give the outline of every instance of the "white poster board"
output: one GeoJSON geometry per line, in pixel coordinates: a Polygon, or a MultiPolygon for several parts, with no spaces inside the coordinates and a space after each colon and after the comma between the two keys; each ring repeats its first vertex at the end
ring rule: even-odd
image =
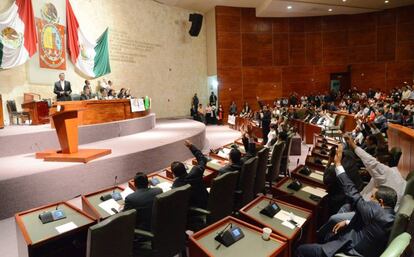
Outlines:
{"type": "Polygon", "coordinates": [[[130,99],[131,107],[131,112],[136,112],[145,111],[145,109],[144,100],[141,98],[133,98],[135,99],[130,99]]]}
{"type": "Polygon", "coordinates": [[[235,125],[236,121],[236,116],[234,115],[228,115],[228,124],[233,125],[235,125]]]}

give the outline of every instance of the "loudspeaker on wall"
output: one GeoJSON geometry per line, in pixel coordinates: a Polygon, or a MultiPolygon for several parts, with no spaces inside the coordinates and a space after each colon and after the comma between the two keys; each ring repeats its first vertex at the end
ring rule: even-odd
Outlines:
{"type": "Polygon", "coordinates": [[[195,13],[193,13],[189,15],[189,21],[192,22],[191,29],[190,27],[189,33],[191,36],[196,37],[198,36],[201,30],[203,18],[203,15],[195,13]]]}

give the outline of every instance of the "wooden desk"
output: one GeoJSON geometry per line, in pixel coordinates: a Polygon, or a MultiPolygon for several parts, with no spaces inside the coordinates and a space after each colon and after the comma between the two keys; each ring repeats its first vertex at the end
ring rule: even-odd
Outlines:
{"type": "Polygon", "coordinates": [[[345,116],[343,131],[344,132],[350,132],[355,129],[356,125],[355,115],[354,114],[350,114],[346,112],[336,111],[330,113],[337,114],[337,119],[339,119],[339,116],[345,116]]]}
{"type": "Polygon", "coordinates": [[[129,99],[118,99],[114,100],[98,100],[76,101],[65,101],[55,102],[50,110],[51,115],[56,112],[57,104],[64,108],[64,110],[75,109],[85,109],[79,112],[79,125],[84,125],[95,124],[128,119],[142,117],[148,115],[150,112],[150,110],[139,112],[131,112],[131,107],[129,99]]]}
{"type": "Polygon", "coordinates": [[[314,144],[314,134],[321,134],[322,130],[323,129],[319,126],[311,123],[306,123],[308,122],[304,123],[304,127],[305,141],[306,144],[314,144]]]}
{"type": "Polygon", "coordinates": [[[389,148],[396,147],[400,147],[402,151],[402,155],[398,167],[403,177],[406,177],[408,173],[414,170],[414,129],[413,129],[396,124],[388,123],[388,129],[387,131],[389,148]]]}
{"type": "Polygon", "coordinates": [[[0,129],[4,128],[4,123],[3,108],[2,99],[2,95],[0,93],[0,129]]]}
{"type": "MultiPolygon", "coordinates": [[[[95,218],[97,220],[101,220],[105,219],[111,215],[100,207],[99,206],[102,202],[103,201],[99,198],[102,196],[113,193],[114,192],[121,192],[125,189],[124,188],[117,186],[116,187],[112,187],[108,188],[95,192],[84,195],[81,196],[82,204],[82,209],[91,216],[95,218]]],[[[123,201],[122,199],[117,201],[120,205],[124,205],[124,199],[123,201]]]]}
{"type": "Polygon", "coordinates": [[[237,116],[236,119],[236,124],[235,126],[236,130],[241,130],[242,127],[246,127],[249,125],[252,127],[253,133],[257,138],[263,138],[262,128],[261,128],[254,123],[254,122],[249,119],[242,117],[237,116]]]}
{"type": "Polygon", "coordinates": [[[262,228],[267,227],[271,228],[273,232],[287,239],[288,241],[288,248],[289,256],[293,256],[293,246],[312,241],[312,234],[313,229],[310,221],[312,217],[312,211],[277,200],[264,196],[260,196],[241,209],[240,212],[247,220],[250,224],[256,225],[262,228]],[[259,213],[262,209],[268,206],[269,202],[275,202],[279,206],[281,210],[290,213],[292,213],[296,216],[306,219],[306,222],[300,227],[290,228],[282,224],[284,221],[276,218],[271,218],[259,213]]]}
{"type": "Polygon", "coordinates": [[[300,180],[300,181],[304,181],[317,187],[323,188],[326,189],[326,185],[323,182],[323,171],[319,171],[311,168],[309,168],[311,172],[310,175],[306,175],[299,172],[304,166],[305,165],[299,165],[298,167],[294,169],[291,173],[292,177],[293,177],[300,180]]]}
{"type": "Polygon", "coordinates": [[[270,240],[266,241],[261,238],[262,233],[262,229],[235,218],[231,217],[227,217],[215,223],[196,233],[190,237],[189,250],[191,257],[205,257],[209,256],[220,257],[233,256],[242,257],[287,256],[287,240],[273,233],[270,235],[270,240]],[[245,236],[241,239],[229,247],[221,246],[217,249],[218,243],[214,238],[218,232],[222,231],[229,223],[240,228],[243,232],[245,236]]]}
{"type": "Polygon", "coordinates": [[[318,156],[310,155],[309,155],[306,157],[305,164],[306,165],[311,168],[320,171],[326,171],[324,170],[328,167],[327,165],[329,161],[327,158],[322,158],[318,156]],[[320,164],[317,160],[320,160],[321,162],[320,164]]]}
{"type": "Polygon", "coordinates": [[[322,128],[317,125],[297,119],[295,119],[291,121],[291,125],[296,128],[296,129],[298,133],[306,144],[314,144],[314,137],[316,133],[317,135],[321,134],[322,128]]]}
{"type": "MultiPolygon", "coordinates": [[[[207,163],[206,167],[211,170],[217,172],[223,167],[229,163],[228,161],[221,159],[215,158],[214,156],[210,156],[211,160],[208,162],[207,163]]],[[[192,162],[195,166],[197,164],[197,160],[194,158],[192,161],[192,162]]]]}
{"type": "Polygon", "coordinates": [[[70,204],[65,202],[61,202],[18,213],[15,216],[18,241],[18,249],[19,257],[27,256],[34,257],[84,257],[86,252],[86,243],[88,228],[96,222],[92,217],[70,204]],[[57,206],[61,210],[65,212],[66,218],[49,223],[43,224],[38,217],[42,212],[55,210],[57,206]],[[69,223],[72,222],[78,227],[69,231],[59,234],[56,227],[69,223]],[[73,244],[74,240],[78,243],[73,244]]]}
{"type": "Polygon", "coordinates": [[[48,103],[45,101],[32,101],[30,102],[24,103],[20,106],[24,109],[28,109],[27,110],[30,114],[31,121],[32,121],[31,125],[33,125],[46,124],[50,122],[49,117],[49,110],[48,103]]]}
{"type": "MultiPolygon", "coordinates": [[[[217,171],[216,171],[206,168],[204,171],[203,176],[203,180],[204,184],[208,187],[211,185],[211,181],[217,176],[217,171]]],[[[174,180],[174,176],[172,171],[170,167],[168,167],[163,170],[157,173],[161,176],[166,177],[172,180],[174,180]]],[[[186,161],[183,163],[187,166],[186,167],[187,172],[190,172],[191,168],[194,166],[192,162],[192,159],[186,161]]]]}
{"type": "Polygon", "coordinates": [[[311,193],[305,191],[304,188],[308,187],[324,191],[326,192],[325,189],[317,187],[307,182],[301,181],[302,185],[301,189],[297,191],[288,188],[288,185],[293,181],[290,177],[285,177],[280,181],[276,184],[272,186],[272,192],[274,196],[285,201],[303,208],[311,210],[314,215],[315,221],[318,226],[323,224],[327,217],[327,208],[323,208],[326,202],[324,199],[327,197],[325,197],[320,200],[314,200],[310,198],[311,193]]]}

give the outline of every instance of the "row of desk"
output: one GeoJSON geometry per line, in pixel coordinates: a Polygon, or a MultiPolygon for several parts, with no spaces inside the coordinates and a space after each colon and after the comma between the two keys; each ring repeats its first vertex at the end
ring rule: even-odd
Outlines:
{"type": "Polygon", "coordinates": [[[58,107],[64,110],[80,110],[78,115],[79,125],[88,125],[128,119],[142,117],[149,114],[150,110],[147,110],[132,112],[130,99],[115,99],[111,100],[96,100],[74,101],[62,101],[53,103],[50,109],[46,101],[32,101],[21,104],[22,108],[28,111],[32,121],[32,125],[46,124],[50,122],[49,116],[56,112],[58,107]]]}
{"type": "MultiPolygon", "coordinates": [[[[240,210],[240,218],[228,217],[201,230],[192,235],[189,242],[190,256],[292,256],[295,245],[306,242],[311,242],[314,237],[315,225],[322,222],[321,215],[323,209],[324,199],[313,200],[309,197],[314,190],[324,192],[324,188],[318,187],[320,181],[307,180],[298,173],[299,167],[291,173],[293,177],[302,180],[303,189],[311,189],[296,191],[289,189],[288,185],[292,182],[292,178],[287,177],[272,186],[273,199],[266,196],[260,196],[240,210]],[[217,233],[229,223],[240,227],[245,234],[244,238],[228,248],[224,246],[217,248],[218,244],[214,239],[217,233]],[[276,202],[281,209],[279,216],[272,219],[259,213],[269,202],[276,202]],[[289,227],[283,215],[296,218],[304,223],[299,227],[289,227]],[[270,227],[273,232],[269,241],[262,240],[261,236],[263,227],[270,227]]],[[[128,188],[121,186],[116,186],[107,188],[81,196],[82,210],[66,202],[57,203],[22,212],[15,215],[19,245],[19,256],[48,256],[70,257],[85,256],[86,250],[86,238],[88,227],[112,215],[101,207],[102,202],[99,197],[114,192],[120,192],[136,190],[133,180],[127,182],[128,188]],[[65,211],[67,218],[42,225],[38,217],[43,211],[61,209],[65,211]]],[[[207,163],[207,167],[204,173],[204,182],[208,186],[217,174],[219,169],[228,163],[228,153],[232,147],[229,143],[210,155],[211,160],[207,163]]],[[[169,190],[174,180],[171,170],[167,168],[148,174],[149,179],[157,178],[164,192],[169,190]]],[[[194,158],[184,162],[188,169],[197,163],[194,158]]],[[[240,141],[235,141],[241,151],[245,152],[240,141]]],[[[122,199],[117,201],[120,206],[124,203],[122,199]]]]}

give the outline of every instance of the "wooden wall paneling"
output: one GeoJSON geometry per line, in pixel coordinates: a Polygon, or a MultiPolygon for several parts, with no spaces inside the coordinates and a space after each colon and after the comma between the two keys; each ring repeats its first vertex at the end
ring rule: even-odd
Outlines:
{"type": "Polygon", "coordinates": [[[352,65],[351,86],[357,86],[361,90],[367,90],[370,88],[375,88],[385,89],[386,87],[385,83],[386,79],[386,63],[375,63],[373,64],[356,64],[352,65]]]}
{"type": "Polygon", "coordinates": [[[289,18],[274,18],[276,19],[272,19],[273,33],[288,33],[289,31],[289,18]]]}
{"type": "Polygon", "coordinates": [[[276,33],[278,34],[273,34],[273,65],[279,66],[288,65],[289,65],[289,33],[276,33]]]}
{"type": "Polygon", "coordinates": [[[348,62],[348,47],[340,47],[338,48],[324,48],[323,51],[323,64],[326,65],[330,65],[347,64],[348,62]]]}
{"type": "Polygon", "coordinates": [[[239,50],[225,49],[217,49],[217,67],[240,67],[242,66],[241,59],[241,51],[239,50]]]}
{"type": "Polygon", "coordinates": [[[414,63],[414,6],[392,9],[379,12],[353,15],[295,18],[255,18],[255,8],[216,7],[217,31],[217,52],[220,102],[228,103],[233,99],[240,101],[247,100],[253,104],[257,94],[272,98],[281,95],[287,96],[294,91],[300,91],[304,93],[325,91],[329,89],[330,73],[347,71],[347,66],[352,66],[352,84],[363,90],[371,87],[386,90],[399,85],[404,81],[409,81],[413,78],[414,63]]]}
{"type": "Polygon", "coordinates": [[[217,32],[217,49],[236,49],[241,50],[241,33],[237,32],[217,32]]]}
{"type": "Polygon", "coordinates": [[[263,32],[272,33],[272,19],[264,18],[257,18],[256,15],[255,9],[248,8],[244,8],[241,12],[241,32],[244,33],[250,33],[255,32],[259,33],[263,32]]]}
{"type": "Polygon", "coordinates": [[[290,65],[305,65],[306,61],[306,40],[305,33],[290,33],[289,36],[289,55],[290,65]]]}
{"type": "Polygon", "coordinates": [[[383,26],[377,28],[377,60],[375,61],[394,61],[395,59],[396,47],[396,27],[394,26],[383,26]]]}
{"type": "Polygon", "coordinates": [[[322,29],[322,17],[306,17],[304,18],[305,28],[305,32],[320,32],[322,29]]]}
{"type": "Polygon", "coordinates": [[[301,32],[305,32],[305,18],[303,17],[297,17],[293,18],[289,18],[289,31],[290,33],[301,32]]]}
{"type": "Polygon", "coordinates": [[[376,58],[376,50],[375,45],[371,45],[367,46],[353,46],[348,48],[348,62],[351,63],[370,63],[375,62],[376,58]]]}
{"type": "Polygon", "coordinates": [[[244,66],[271,66],[273,63],[273,53],[272,38],[272,34],[268,33],[243,33],[242,36],[242,62],[244,66]]]}
{"type": "Polygon", "coordinates": [[[306,64],[309,65],[320,65],[322,62],[322,33],[320,32],[315,32],[311,33],[306,33],[306,64]]]}

